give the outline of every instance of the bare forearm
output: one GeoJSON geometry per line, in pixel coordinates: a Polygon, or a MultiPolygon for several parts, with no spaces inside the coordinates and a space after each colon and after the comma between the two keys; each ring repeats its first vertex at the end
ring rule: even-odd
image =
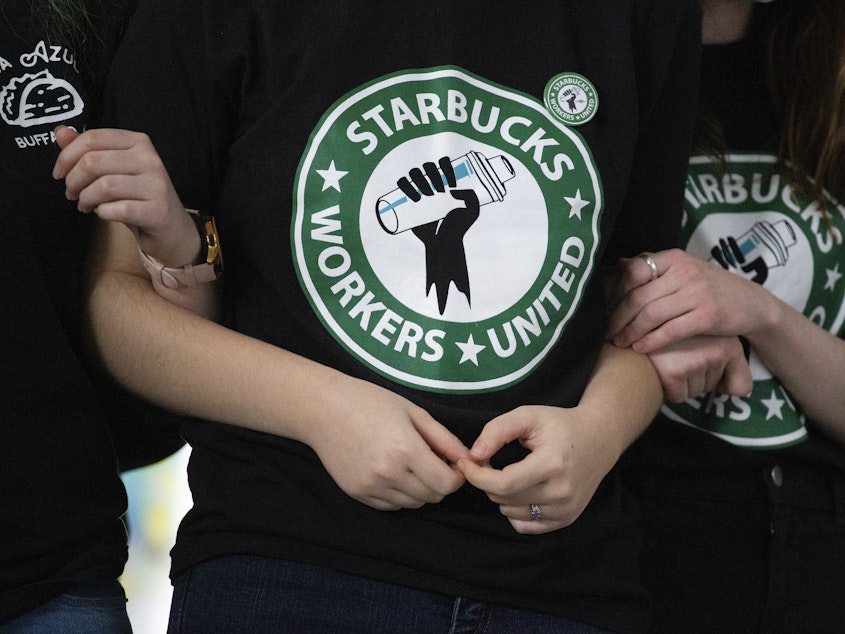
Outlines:
{"type": "Polygon", "coordinates": [[[339,384],[346,388],[354,379],[286,351],[228,329],[173,304],[156,293],[137,256],[132,235],[126,228],[115,223],[104,223],[92,264],[89,298],[89,316],[92,341],[104,365],[128,389],[166,408],[182,413],[268,432],[301,440],[309,428],[340,413],[342,407],[333,399],[312,394],[320,386],[330,394],[340,393],[339,384]]]}
{"type": "Polygon", "coordinates": [[[649,425],[658,411],[663,399],[662,387],[658,376],[647,356],[625,349],[606,344],[601,353],[590,381],[578,407],[595,411],[598,420],[606,421],[608,428],[607,441],[617,443],[618,456],[623,453],[649,425]]]}
{"type": "Polygon", "coordinates": [[[845,445],[845,356],[845,342],[819,327],[799,312],[769,294],[767,301],[766,319],[746,335],[752,348],[773,375],[779,379],[807,416],[832,438],[845,445]]]}
{"type": "MultiPolygon", "coordinates": [[[[669,346],[701,336],[730,337],[743,336],[772,374],[779,379],[806,415],[832,437],[845,442],[845,355],[845,342],[819,327],[800,312],[789,306],[761,285],[716,265],[704,262],[682,251],[669,250],[654,255],[661,272],[659,278],[649,281],[645,267],[626,264],[624,292],[611,318],[610,329],[614,342],[622,346],[630,345],[639,351],[650,354],[665,350],[669,346]]],[[[732,393],[742,394],[738,386],[732,393]]]]}
{"type": "Polygon", "coordinates": [[[298,357],[239,334],[170,304],[155,294],[148,282],[131,274],[114,272],[102,275],[90,295],[91,325],[97,351],[109,371],[130,390],[169,409],[185,414],[211,419],[296,438],[299,434],[294,425],[280,419],[279,412],[291,411],[291,403],[273,403],[273,395],[282,398],[285,388],[301,376],[304,368],[297,366],[298,357]]]}

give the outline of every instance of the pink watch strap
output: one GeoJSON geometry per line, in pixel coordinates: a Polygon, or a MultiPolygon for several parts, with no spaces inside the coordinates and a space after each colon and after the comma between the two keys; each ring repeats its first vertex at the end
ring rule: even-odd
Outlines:
{"type": "Polygon", "coordinates": [[[139,247],[139,252],[143,266],[151,276],[152,280],[168,288],[175,289],[181,287],[188,287],[216,280],[219,276],[219,270],[214,264],[206,263],[181,267],[170,267],[166,266],[145,252],[139,247]]]}

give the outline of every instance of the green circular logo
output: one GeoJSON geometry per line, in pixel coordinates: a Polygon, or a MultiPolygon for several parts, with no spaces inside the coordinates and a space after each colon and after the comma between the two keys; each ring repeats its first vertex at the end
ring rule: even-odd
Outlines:
{"type": "Polygon", "coordinates": [[[592,83],[583,76],[577,73],[567,72],[555,76],[547,83],[544,94],[544,101],[547,108],[557,119],[569,126],[577,126],[588,122],[594,117],[597,111],[599,102],[597,92],[592,83]]]}
{"type": "Polygon", "coordinates": [[[494,391],[522,380],[548,355],[577,307],[595,264],[603,199],[599,176],[587,146],[579,136],[553,119],[537,99],[503,88],[452,66],[394,74],[357,89],[334,104],[315,129],[298,168],[291,236],[300,283],[326,329],[357,359],[394,381],[429,391],[456,392],[494,391]]]}
{"type": "MultiPolygon", "coordinates": [[[[822,328],[840,336],[845,330],[845,266],[843,262],[843,233],[845,229],[845,207],[828,198],[829,224],[816,203],[790,187],[778,171],[775,157],[770,155],[735,154],[725,157],[731,171],[725,172],[721,164],[708,157],[695,157],[691,160],[686,190],[684,235],[688,252],[760,285],[822,328]]],[[[749,361],[754,381],[752,394],[743,397],[713,393],[678,404],[666,404],[662,411],[672,419],[702,429],[736,445],[760,449],[771,449],[795,444],[807,438],[806,420],[799,404],[752,350],[749,361]]]]}

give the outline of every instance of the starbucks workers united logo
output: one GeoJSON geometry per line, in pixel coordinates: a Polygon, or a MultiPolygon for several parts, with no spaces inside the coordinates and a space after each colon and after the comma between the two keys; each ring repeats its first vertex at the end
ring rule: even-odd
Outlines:
{"type": "Polygon", "coordinates": [[[292,237],[297,271],[306,294],[326,328],[356,358],[394,381],[429,391],[458,392],[493,391],[522,380],[542,361],[557,342],[580,301],[594,264],[603,201],[600,181],[589,150],[581,137],[552,117],[539,100],[503,88],[452,66],[386,76],[345,96],[328,111],[314,131],[299,167],[295,192],[292,237]]]}
{"type": "MultiPolygon", "coordinates": [[[[690,253],[758,284],[802,313],[820,327],[840,336],[845,330],[845,262],[843,258],[843,235],[845,231],[845,206],[828,198],[829,223],[824,217],[817,203],[790,188],[775,166],[775,157],[768,155],[737,154],[726,157],[731,171],[724,173],[719,163],[704,157],[696,157],[691,162],[686,191],[686,218],[684,233],[690,253]]],[[[672,419],[700,428],[736,445],[764,449],[778,448],[800,442],[807,437],[804,415],[784,387],[752,351],[749,361],[754,381],[753,393],[745,397],[714,393],[679,404],[666,404],[662,411],[672,419]]]]}

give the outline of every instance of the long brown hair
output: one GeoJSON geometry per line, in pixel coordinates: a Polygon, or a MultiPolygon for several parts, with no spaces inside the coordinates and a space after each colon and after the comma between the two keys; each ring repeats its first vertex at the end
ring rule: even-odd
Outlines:
{"type": "Polygon", "coordinates": [[[69,44],[77,51],[86,51],[100,44],[101,34],[98,28],[97,16],[101,15],[104,6],[108,4],[108,0],[0,0],[0,16],[10,2],[28,3],[29,11],[33,20],[37,20],[44,28],[45,33],[69,44]]]}
{"type": "Polygon", "coordinates": [[[768,62],[768,78],[773,102],[779,118],[780,128],[778,153],[782,166],[793,185],[817,201],[824,208],[824,189],[845,203],[845,2],[841,0],[777,0],[771,6],[769,18],[763,26],[766,58],[768,62]]]}
{"type": "MultiPolygon", "coordinates": [[[[748,36],[762,45],[760,52],[765,61],[770,99],[777,117],[778,129],[775,142],[781,171],[794,189],[808,196],[818,204],[830,226],[830,221],[824,191],[828,192],[841,202],[845,202],[845,0],[777,0],[770,4],[757,6],[750,23],[748,36]]],[[[721,124],[709,111],[700,111],[696,132],[696,149],[712,157],[726,173],[729,169],[725,157],[727,146],[721,124]]]]}

